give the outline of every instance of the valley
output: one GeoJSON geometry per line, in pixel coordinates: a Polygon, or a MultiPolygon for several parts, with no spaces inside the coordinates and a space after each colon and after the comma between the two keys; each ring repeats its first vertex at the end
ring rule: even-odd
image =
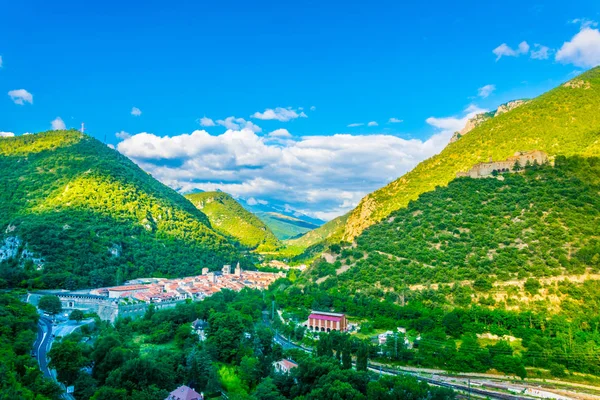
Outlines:
{"type": "MultiPolygon", "coordinates": [[[[0,328],[0,399],[175,399],[184,392],[197,398],[254,399],[446,399],[469,398],[520,399],[600,399],[600,67],[595,67],[533,99],[504,103],[495,110],[473,114],[442,150],[363,198],[354,209],[327,222],[296,211],[287,206],[216,190],[184,192],[181,185],[168,186],[143,169],[120,151],[81,131],[59,129],[35,134],[0,137],[0,328]]],[[[282,131],[269,133],[264,143],[287,137],[282,131]]],[[[256,133],[248,129],[229,140],[256,133]]],[[[247,161],[246,170],[263,168],[247,161]]],[[[299,161],[288,154],[289,165],[299,161]]],[[[229,188],[242,187],[232,179],[229,188]]]]}

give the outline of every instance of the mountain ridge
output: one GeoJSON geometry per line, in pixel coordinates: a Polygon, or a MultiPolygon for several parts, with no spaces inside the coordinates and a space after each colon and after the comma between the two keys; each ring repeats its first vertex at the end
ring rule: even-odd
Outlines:
{"type": "Polygon", "coordinates": [[[7,250],[1,258],[0,281],[11,286],[27,285],[37,287],[67,288],[108,286],[131,278],[154,274],[169,276],[191,275],[206,267],[216,269],[223,264],[240,261],[247,264],[236,247],[225,237],[213,230],[208,218],[181,195],[153,178],[126,157],[91,137],[72,130],[43,132],[38,134],[0,139],[0,186],[6,189],[0,193],[0,248],[7,250]]]}
{"type": "Polygon", "coordinates": [[[247,210],[230,195],[224,192],[218,191],[213,192],[204,192],[184,195],[193,205],[207,215],[211,225],[224,234],[233,238],[238,241],[243,245],[259,251],[269,251],[279,246],[279,242],[273,233],[259,217],[247,210]]]}

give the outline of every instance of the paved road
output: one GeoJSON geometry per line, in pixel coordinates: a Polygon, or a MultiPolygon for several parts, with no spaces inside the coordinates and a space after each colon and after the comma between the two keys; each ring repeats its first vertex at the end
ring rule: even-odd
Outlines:
{"type": "MultiPolygon", "coordinates": [[[[50,349],[55,338],[56,337],[66,336],[83,325],[93,322],[93,318],[79,322],[69,320],[54,326],[51,320],[45,316],[41,315],[38,324],[38,331],[36,340],[34,344],[33,352],[38,361],[38,363],[43,374],[45,376],[56,381],[56,377],[55,372],[48,367],[48,363],[47,354],[50,349]]],[[[74,398],[71,394],[64,393],[63,398],[67,400],[74,400],[74,398]]],[[[61,384],[61,386],[65,391],[65,387],[61,384]]]]}
{"type": "Polygon", "coordinates": [[[33,350],[36,357],[41,370],[45,377],[54,379],[48,367],[47,354],[52,337],[52,321],[46,317],[41,316],[38,322],[38,333],[37,338],[34,344],[34,348],[33,350]]]}

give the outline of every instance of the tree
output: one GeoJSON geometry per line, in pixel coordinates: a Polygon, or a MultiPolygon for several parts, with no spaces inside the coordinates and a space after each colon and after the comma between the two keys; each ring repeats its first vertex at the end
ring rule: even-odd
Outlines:
{"type": "Polygon", "coordinates": [[[351,346],[348,340],[347,340],[342,351],[342,357],[341,355],[342,363],[342,369],[351,369],[352,367],[352,361],[351,346]]]}
{"type": "Polygon", "coordinates": [[[356,365],[356,370],[359,371],[367,371],[368,363],[369,348],[367,344],[363,342],[362,341],[359,345],[357,354],[356,365]]]}
{"type": "Polygon", "coordinates": [[[272,377],[268,377],[263,379],[260,384],[256,388],[254,394],[254,398],[261,400],[284,400],[285,398],[279,391],[277,387],[274,383],[272,377]]]}
{"type": "Polygon", "coordinates": [[[54,344],[48,355],[50,359],[49,367],[57,370],[57,376],[58,380],[68,385],[73,384],[77,379],[81,369],[88,361],[84,354],[84,349],[82,344],[68,340],[64,340],[64,341],[54,344]]]}
{"type": "Polygon", "coordinates": [[[516,160],[514,165],[513,167],[513,171],[517,171],[517,172],[523,169],[522,168],[522,167],[519,161],[520,160],[516,160]]]}
{"type": "Polygon", "coordinates": [[[242,380],[251,388],[260,380],[261,376],[261,371],[259,365],[259,360],[255,357],[244,356],[240,362],[239,371],[239,375],[242,380]]]}
{"type": "Polygon", "coordinates": [[[45,295],[40,298],[38,304],[38,308],[49,314],[53,316],[61,312],[62,310],[62,304],[57,296],[53,295],[45,295]]]}
{"type": "Polygon", "coordinates": [[[69,318],[70,320],[74,320],[78,322],[82,321],[85,317],[84,313],[80,310],[76,310],[78,309],[74,310],[70,313],[69,318]]]}

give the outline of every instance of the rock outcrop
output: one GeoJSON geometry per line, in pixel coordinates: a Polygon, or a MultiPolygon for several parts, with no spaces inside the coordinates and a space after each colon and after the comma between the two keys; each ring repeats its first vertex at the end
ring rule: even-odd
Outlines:
{"type": "Polygon", "coordinates": [[[450,140],[450,144],[456,141],[469,132],[489,119],[493,118],[510,111],[528,102],[525,100],[513,100],[499,106],[495,111],[483,113],[478,114],[468,120],[465,126],[461,131],[455,132],[450,140]]]}

